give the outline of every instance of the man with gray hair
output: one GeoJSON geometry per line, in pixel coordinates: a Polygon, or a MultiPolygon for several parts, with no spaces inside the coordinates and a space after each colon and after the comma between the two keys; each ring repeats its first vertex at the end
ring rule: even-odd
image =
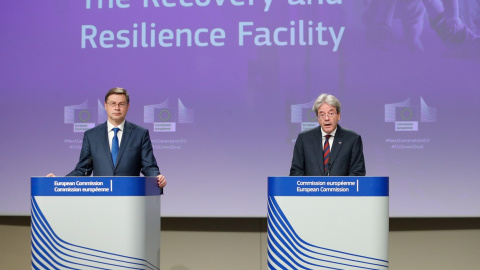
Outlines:
{"type": "Polygon", "coordinates": [[[295,144],[290,172],[290,176],[364,176],[366,172],[363,151],[363,146],[361,136],[353,131],[341,127],[338,123],[341,117],[341,105],[338,99],[332,95],[326,94],[321,94],[314,103],[313,109],[317,116],[320,127],[303,132],[299,134],[295,144]]]}

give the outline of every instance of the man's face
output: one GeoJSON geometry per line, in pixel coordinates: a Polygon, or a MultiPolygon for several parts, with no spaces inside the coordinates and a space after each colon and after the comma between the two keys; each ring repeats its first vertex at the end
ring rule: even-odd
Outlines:
{"type": "Polygon", "coordinates": [[[334,131],[337,127],[338,121],[339,121],[341,117],[340,113],[337,113],[336,108],[326,103],[323,103],[318,109],[318,115],[317,119],[323,131],[329,134],[334,131]]]}
{"type": "Polygon", "coordinates": [[[106,102],[105,103],[105,109],[106,111],[108,116],[108,120],[113,124],[120,124],[124,121],[127,114],[129,108],[129,104],[127,102],[126,96],[122,94],[113,94],[108,97],[106,102]]]}

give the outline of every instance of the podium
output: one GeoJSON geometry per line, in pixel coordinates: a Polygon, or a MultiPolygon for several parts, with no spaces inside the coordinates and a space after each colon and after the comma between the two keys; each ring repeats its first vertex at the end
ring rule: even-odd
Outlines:
{"type": "Polygon", "coordinates": [[[381,269],[388,269],[388,251],[389,209],[388,198],[389,192],[388,177],[356,177],[350,176],[342,177],[333,176],[329,177],[268,177],[268,269],[381,269]]]}
{"type": "Polygon", "coordinates": [[[160,196],[161,190],[157,185],[157,178],[149,177],[31,177],[31,243],[32,269],[160,269],[160,196]]]}

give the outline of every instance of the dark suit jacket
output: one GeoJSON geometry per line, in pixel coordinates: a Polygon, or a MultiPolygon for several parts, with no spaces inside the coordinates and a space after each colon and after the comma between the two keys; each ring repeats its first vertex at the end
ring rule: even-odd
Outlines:
{"type": "MultiPolygon", "coordinates": [[[[330,176],[352,176],[354,175],[364,176],[366,173],[361,136],[353,131],[343,128],[338,125],[332,146],[332,150],[330,154],[330,176]]],[[[324,176],[323,151],[321,127],[303,132],[299,134],[295,144],[290,172],[290,176],[324,176]]]]}
{"type": "Polygon", "coordinates": [[[125,124],[118,154],[116,167],[113,166],[108,138],[107,122],[86,131],[84,135],[79,161],[74,170],[66,176],[80,176],[91,175],[93,170],[93,176],[139,176],[140,172],[146,176],[158,176],[160,172],[153,154],[153,150],[148,130],[132,123],[125,121],[125,124]]]}

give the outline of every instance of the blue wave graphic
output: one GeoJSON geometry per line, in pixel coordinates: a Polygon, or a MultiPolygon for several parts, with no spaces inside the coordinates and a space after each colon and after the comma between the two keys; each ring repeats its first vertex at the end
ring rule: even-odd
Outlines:
{"type": "Polygon", "coordinates": [[[32,269],[103,269],[144,269],[159,270],[159,268],[144,259],[135,258],[93,249],[72,244],[65,241],[56,235],[38,205],[34,197],[32,197],[31,206],[32,204],[31,215],[32,219],[31,230],[31,237],[32,269]]]}
{"type": "Polygon", "coordinates": [[[268,268],[272,270],[277,269],[326,269],[345,270],[356,269],[381,270],[388,269],[388,261],[381,259],[373,258],[326,248],[310,244],[299,237],[281,209],[273,196],[270,196],[268,207],[268,268]]]}

